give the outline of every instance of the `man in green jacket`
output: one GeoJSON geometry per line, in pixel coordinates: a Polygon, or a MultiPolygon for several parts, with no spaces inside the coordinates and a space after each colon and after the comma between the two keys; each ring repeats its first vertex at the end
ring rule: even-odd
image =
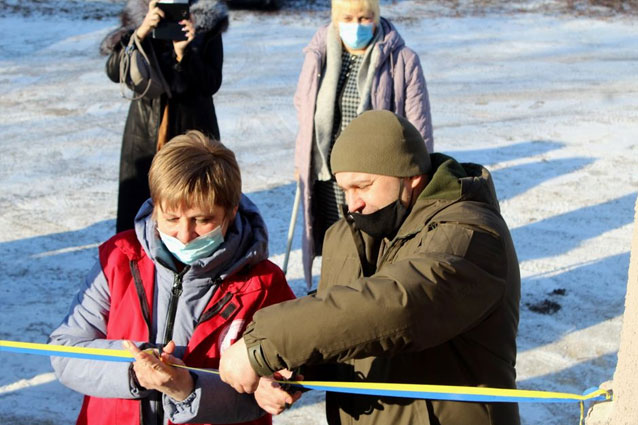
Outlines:
{"type": "MultiPolygon", "coordinates": [[[[520,276],[517,258],[507,225],[502,218],[490,174],[484,167],[474,164],[462,164],[443,154],[428,154],[420,134],[408,121],[388,111],[367,111],[354,120],[337,139],[331,155],[331,169],[346,195],[347,211],[344,218],[331,227],[325,237],[318,294],[267,307],[256,313],[243,338],[223,353],[220,365],[222,379],[241,392],[255,392],[259,376],[268,376],[279,370],[303,367],[306,379],[515,388],[516,339],[520,293],[520,276]]],[[[329,393],[325,396],[328,424],[358,424],[519,425],[518,404],[457,402],[329,393]]]]}

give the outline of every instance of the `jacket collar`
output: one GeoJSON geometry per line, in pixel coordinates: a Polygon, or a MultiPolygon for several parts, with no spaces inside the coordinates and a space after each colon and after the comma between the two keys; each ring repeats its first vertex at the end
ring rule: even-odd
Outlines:
{"type": "Polygon", "coordinates": [[[446,155],[438,153],[430,154],[432,169],[431,179],[421,193],[406,219],[400,228],[395,239],[405,238],[421,231],[436,214],[453,204],[462,201],[474,201],[488,204],[498,212],[499,206],[491,175],[487,169],[481,165],[470,163],[460,163],[446,155]]]}
{"type": "Polygon", "coordinates": [[[383,31],[384,35],[383,39],[377,42],[377,47],[380,53],[378,63],[382,63],[393,51],[402,47],[406,44],[392,23],[388,20],[382,17],[381,16],[379,24],[383,31]]]}

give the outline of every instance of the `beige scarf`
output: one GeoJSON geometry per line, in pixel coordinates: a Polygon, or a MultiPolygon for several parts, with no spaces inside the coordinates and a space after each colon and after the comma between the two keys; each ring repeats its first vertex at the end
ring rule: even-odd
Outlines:
{"type": "MultiPolygon", "coordinates": [[[[328,156],[331,149],[337,86],[341,69],[342,44],[337,28],[331,24],[327,32],[326,62],[323,76],[317,96],[314,120],[314,137],[312,151],[313,170],[318,180],[327,181],[332,178],[328,163],[328,156]]],[[[371,108],[371,88],[373,77],[377,67],[379,52],[374,48],[378,41],[383,40],[384,34],[383,27],[379,24],[375,35],[364,53],[364,58],[357,76],[357,85],[360,97],[360,104],[357,110],[359,114],[371,108]]]]}

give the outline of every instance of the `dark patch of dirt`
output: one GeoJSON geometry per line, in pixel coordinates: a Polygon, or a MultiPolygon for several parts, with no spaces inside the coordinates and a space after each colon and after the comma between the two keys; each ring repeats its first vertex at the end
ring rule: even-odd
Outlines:
{"type": "Polygon", "coordinates": [[[561,305],[549,299],[545,299],[541,301],[536,303],[526,303],[526,305],[530,311],[541,314],[548,315],[552,315],[558,312],[562,307],[561,305]]]}

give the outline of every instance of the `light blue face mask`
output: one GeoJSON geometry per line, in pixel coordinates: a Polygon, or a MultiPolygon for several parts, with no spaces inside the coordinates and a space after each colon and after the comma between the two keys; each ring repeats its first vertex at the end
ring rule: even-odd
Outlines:
{"type": "Polygon", "coordinates": [[[204,235],[199,236],[186,244],[183,244],[179,239],[165,234],[158,230],[161,239],[167,249],[181,262],[185,264],[191,265],[198,260],[209,256],[218,249],[220,245],[224,242],[224,239],[220,225],[210,232],[204,235]]]}
{"type": "Polygon", "coordinates": [[[342,40],[350,49],[359,50],[367,46],[373,37],[373,29],[374,25],[373,23],[365,24],[339,22],[339,32],[342,40]]]}

